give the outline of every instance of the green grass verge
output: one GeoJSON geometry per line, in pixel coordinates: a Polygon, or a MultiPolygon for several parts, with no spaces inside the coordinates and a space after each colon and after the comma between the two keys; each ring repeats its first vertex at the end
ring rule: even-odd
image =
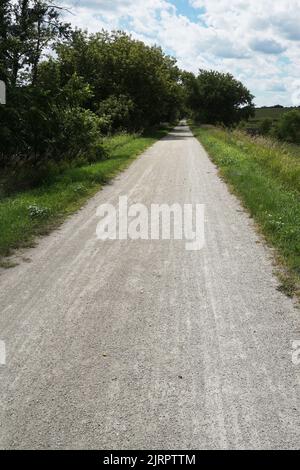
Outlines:
{"type": "Polygon", "coordinates": [[[11,254],[14,249],[27,246],[32,246],[35,236],[45,234],[55,227],[70,214],[74,212],[90,197],[119,172],[127,167],[131,161],[160,138],[167,134],[170,129],[163,129],[141,136],[124,134],[106,138],[104,142],[109,158],[92,164],[70,168],[55,176],[50,176],[48,180],[34,189],[18,192],[6,197],[0,198],[0,265],[8,268],[11,264],[5,257],[11,254]]]}
{"type": "Polygon", "coordinates": [[[250,137],[241,132],[235,131],[231,132],[214,128],[192,126],[193,133],[202,143],[215,163],[219,168],[221,174],[233,190],[241,199],[269,243],[276,248],[277,257],[282,267],[279,274],[282,284],[280,288],[290,295],[295,293],[299,295],[300,275],[300,160],[293,155],[288,153],[284,147],[268,139],[250,137]]]}

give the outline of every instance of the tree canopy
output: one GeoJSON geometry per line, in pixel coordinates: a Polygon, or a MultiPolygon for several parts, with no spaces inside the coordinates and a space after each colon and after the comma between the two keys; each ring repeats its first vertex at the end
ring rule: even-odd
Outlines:
{"type": "Polygon", "coordinates": [[[214,71],[200,70],[198,76],[188,73],[184,74],[184,81],[186,88],[186,97],[188,106],[192,111],[194,117],[199,121],[205,123],[214,124],[221,123],[225,125],[233,125],[244,119],[248,119],[254,113],[253,96],[245,86],[239,81],[234,78],[231,74],[214,71]]]}
{"type": "Polygon", "coordinates": [[[111,123],[113,129],[122,123],[122,114],[124,114],[124,123],[127,128],[138,129],[156,124],[161,121],[176,119],[179,115],[181,103],[181,92],[179,83],[180,71],[176,65],[176,61],[162,52],[161,48],[155,46],[150,47],[120,31],[109,33],[104,31],[90,36],[81,31],[75,31],[68,42],[58,45],[57,49],[59,66],[61,71],[61,77],[63,81],[68,80],[72,74],[76,73],[89,84],[93,92],[93,96],[89,104],[93,111],[102,113],[111,123]]]}

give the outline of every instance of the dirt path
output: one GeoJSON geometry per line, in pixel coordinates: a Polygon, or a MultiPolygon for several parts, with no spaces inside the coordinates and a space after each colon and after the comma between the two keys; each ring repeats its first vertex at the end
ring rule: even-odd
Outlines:
{"type": "Polygon", "coordinates": [[[100,192],[58,230],[41,240],[37,247],[26,252],[31,261],[0,273],[0,339],[6,341],[7,365],[0,366],[1,418],[0,448],[153,448],[297,448],[300,443],[299,393],[300,389],[300,365],[293,365],[291,358],[291,342],[300,338],[299,313],[288,298],[276,290],[277,280],[273,275],[270,253],[258,240],[252,222],[218,176],[216,169],[188,128],[180,127],[147,151],[110,185],[100,192]],[[105,202],[116,204],[120,195],[129,195],[129,203],[205,203],[206,246],[200,251],[185,251],[184,241],[147,240],[100,241],[96,239],[96,206],[105,202]]]}

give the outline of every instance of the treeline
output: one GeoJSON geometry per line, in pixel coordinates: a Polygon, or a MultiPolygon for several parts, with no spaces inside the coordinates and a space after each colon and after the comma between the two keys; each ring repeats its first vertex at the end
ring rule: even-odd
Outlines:
{"type": "Polygon", "coordinates": [[[198,77],[188,72],[183,72],[183,79],[186,107],[192,112],[192,116],[198,123],[221,124],[227,126],[233,126],[243,120],[247,120],[255,114],[255,110],[253,102],[254,97],[246,87],[229,73],[226,74],[215,71],[200,70],[198,77]]]}
{"type": "Polygon", "coordinates": [[[15,5],[10,1],[2,1],[0,9],[1,37],[0,62],[0,78],[7,84],[7,106],[0,106],[0,157],[1,165],[27,160],[36,162],[46,159],[77,158],[97,159],[102,154],[101,135],[121,130],[136,131],[153,126],[162,121],[171,121],[179,118],[182,91],[179,82],[180,72],[174,60],[164,54],[160,48],[147,46],[121,32],[111,33],[103,32],[93,35],[76,30],[61,21],[59,10],[48,2],[40,1],[19,0],[15,5]],[[43,51],[53,49],[48,60],[43,59],[43,51]]]}
{"type": "Polygon", "coordinates": [[[140,132],[164,122],[173,122],[182,117],[189,116],[204,122],[232,125],[250,116],[253,111],[252,96],[244,86],[230,75],[214,72],[200,71],[198,76],[179,70],[175,60],[167,55],[157,46],[150,47],[121,32],[109,33],[105,31],[90,35],[85,32],[73,29],[62,20],[61,10],[46,0],[19,0],[15,2],[2,0],[0,7],[0,79],[6,82],[7,90],[7,104],[0,107],[0,167],[28,164],[36,169],[48,161],[93,161],[106,157],[102,141],[103,136],[121,131],[140,132]]]}

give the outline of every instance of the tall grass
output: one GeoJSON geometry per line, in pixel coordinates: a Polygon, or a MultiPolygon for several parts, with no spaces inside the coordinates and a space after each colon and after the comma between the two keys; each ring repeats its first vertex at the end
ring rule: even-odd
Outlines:
{"type": "Polygon", "coordinates": [[[239,131],[229,131],[213,128],[204,128],[193,126],[193,132],[205,147],[212,159],[218,166],[221,174],[239,196],[267,239],[277,250],[278,258],[285,269],[281,271],[282,287],[288,294],[299,292],[300,272],[300,159],[293,154],[288,152],[285,146],[271,140],[262,138],[252,138],[239,131]]]}
{"type": "MultiPolygon", "coordinates": [[[[292,152],[287,144],[282,143],[270,138],[259,136],[251,137],[240,131],[234,131],[229,133],[225,133],[226,141],[231,146],[243,151],[244,155],[249,157],[254,160],[266,170],[270,171],[273,176],[277,178],[288,187],[294,190],[295,189],[300,192],[300,148],[298,148],[299,156],[292,152]]],[[[225,136],[216,132],[215,135],[219,135],[219,139],[225,136]]]]}

